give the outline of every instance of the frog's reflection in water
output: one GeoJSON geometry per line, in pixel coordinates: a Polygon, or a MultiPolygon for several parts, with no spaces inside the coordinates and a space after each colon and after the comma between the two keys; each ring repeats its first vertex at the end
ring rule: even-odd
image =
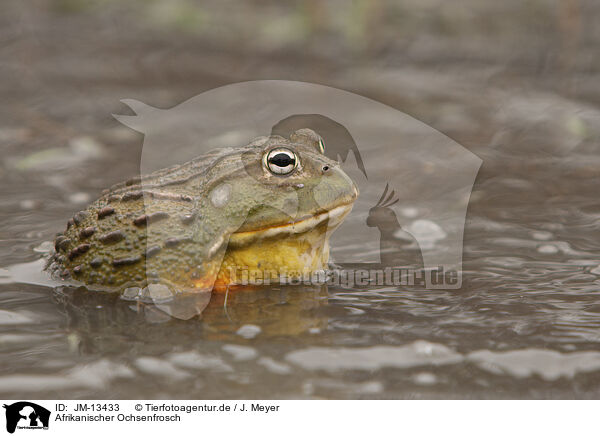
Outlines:
{"type": "Polygon", "coordinates": [[[178,346],[187,347],[200,341],[224,341],[245,343],[249,341],[244,331],[256,331],[257,339],[294,335],[309,334],[317,329],[326,329],[328,321],[326,308],[328,304],[328,293],[326,285],[267,287],[257,289],[240,289],[227,293],[200,294],[184,297],[169,309],[172,313],[183,307],[189,313],[193,310],[202,313],[185,320],[168,314],[163,305],[140,301],[125,301],[116,293],[91,292],[80,288],[62,288],[56,291],[54,299],[63,306],[67,320],[68,329],[78,343],[79,351],[83,353],[122,353],[125,347],[140,353],[157,353],[169,351],[178,346]],[[239,329],[250,324],[251,328],[239,329]]]}

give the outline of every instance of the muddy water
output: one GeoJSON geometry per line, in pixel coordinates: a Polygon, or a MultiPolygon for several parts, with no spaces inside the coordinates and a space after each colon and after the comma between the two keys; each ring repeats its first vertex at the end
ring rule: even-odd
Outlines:
{"type": "MultiPolygon", "coordinates": [[[[233,398],[244,397],[295,398],[566,398],[597,397],[600,380],[600,306],[597,299],[600,286],[600,243],[597,237],[600,209],[589,179],[563,177],[560,184],[512,177],[496,177],[476,184],[467,223],[463,285],[461,290],[434,290],[406,287],[351,288],[290,286],[231,293],[225,308],[222,294],[213,296],[201,315],[187,320],[175,319],[150,305],[128,302],[108,294],[92,293],[79,288],[44,285],[40,262],[21,265],[16,279],[5,272],[0,294],[0,338],[3,366],[0,389],[4,397],[117,398],[165,397],[178,398],[233,398]],[[534,190],[552,197],[542,203],[531,200],[534,190]],[[29,280],[39,285],[15,283],[29,280]]],[[[15,194],[13,206],[33,230],[17,231],[11,242],[12,253],[4,258],[5,267],[11,258],[35,259],[45,237],[65,215],[59,206],[52,211],[43,191],[24,199],[15,194]]],[[[64,208],[74,207],[67,200],[84,196],[75,192],[64,200],[64,208]]]]}
{"type": "MultiPolygon", "coordinates": [[[[316,67],[308,72],[283,55],[220,50],[182,38],[171,56],[161,34],[136,33],[134,28],[112,35],[108,21],[118,19],[109,14],[98,19],[85,14],[72,16],[72,27],[61,27],[64,17],[45,11],[20,16],[19,45],[5,45],[4,83],[17,84],[4,92],[0,133],[3,151],[0,178],[1,247],[0,308],[0,398],[598,398],[600,394],[600,167],[598,69],[585,63],[570,76],[562,70],[530,63],[544,46],[523,44],[512,57],[471,47],[453,57],[440,58],[440,46],[416,42],[417,53],[406,62],[366,62],[350,65],[317,56],[305,60],[316,67]],[[230,293],[225,308],[222,294],[213,296],[201,315],[184,321],[151,306],[121,300],[117,297],[49,283],[39,273],[41,252],[69,217],[108,186],[135,173],[140,161],[141,137],[116,123],[108,114],[123,112],[119,98],[135,97],[167,107],[222,83],[267,77],[286,78],[332,84],[386,102],[452,137],[484,160],[470,199],[465,230],[462,289],[434,290],[408,286],[360,288],[288,286],[230,293]],[[18,277],[5,270],[20,264],[18,277]],[[97,30],[106,38],[97,42],[97,30]],[[127,45],[117,38],[128,35],[127,45]]],[[[338,241],[337,250],[358,250],[357,246],[338,241]]]]}

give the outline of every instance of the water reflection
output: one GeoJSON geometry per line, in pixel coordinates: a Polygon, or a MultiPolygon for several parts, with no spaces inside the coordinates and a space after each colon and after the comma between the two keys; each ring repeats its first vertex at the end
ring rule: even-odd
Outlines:
{"type": "Polygon", "coordinates": [[[326,328],[328,320],[323,308],[327,306],[328,295],[326,286],[310,287],[291,286],[284,288],[272,288],[230,291],[227,296],[223,293],[191,295],[180,296],[171,302],[156,304],[149,300],[125,301],[117,293],[91,292],[84,288],[62,287],[55,290],[53,300],[61,307],[66,319],[69,332],[76,335],[80,351],[84,353],[97,353],[102,354],[122,351],[125,342],[133,344],[147,352],[171,348],[178,345],[187,347],[191,341],[216,340],[243,342],[260,334],[261,339],[272,337],[297,335],[326,328]],[[186,319],[182,318],[185,313],[194,315],[186,319]]]}

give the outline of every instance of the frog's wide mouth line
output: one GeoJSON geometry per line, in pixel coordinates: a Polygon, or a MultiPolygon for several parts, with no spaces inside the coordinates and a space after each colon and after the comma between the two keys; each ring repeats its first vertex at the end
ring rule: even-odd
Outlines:
{"type": "Polygon", "coordinates": [[[303,218],[292,222],[279,225],[241,232],[234,232],[230,237],[230,242],[237,244],[246,242],[257,237],[264,238],[274,237],[283,234],[292,234],[303,233],[312,229],[329,219],[327,229],[333,229],[339,225],[351,210],[353,206],[353,201],[336,207],[328,211],[312,216],[303,218]]]}

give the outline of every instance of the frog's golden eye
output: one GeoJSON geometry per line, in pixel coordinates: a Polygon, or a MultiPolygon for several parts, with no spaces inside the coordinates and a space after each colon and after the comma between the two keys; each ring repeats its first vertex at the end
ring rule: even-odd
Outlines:
{"type": "Polygon", "coordinates": [[[323,139],[319,139],[318,143],[318,147],[319,151],[323,154],[325,153],[325,145],[323,139]]]}
{"type": "Polygon", "coordinates": [[[279,148],[271,150],[265,154],[264,163],[268,170],[275,175],[287,175],[294,171],[298,164],[298,159],[295,153],[288,149],[284,148],[279,148]]]}

